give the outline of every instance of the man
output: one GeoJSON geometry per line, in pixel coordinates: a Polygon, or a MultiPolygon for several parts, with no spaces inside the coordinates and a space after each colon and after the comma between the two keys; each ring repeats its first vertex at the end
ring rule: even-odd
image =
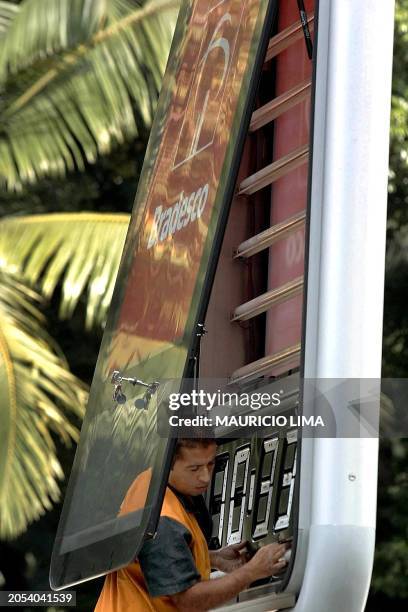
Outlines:
{"type": "MultiPolygon", "coordinates": [[[[207,543],[211,534],[211,521],[202,496],[210,484],[215,463],[216,445],[213,439],[181,439],[178,443],[164,499],[156,537],[145,542],[135,562],[126,567],[108,575],[94,612],[134,612],[206,611],[227,602],[255,581],[277,573],[285,567],[286,563],[282,558],[286,549],[285,545],[272,544],[263,547],[248,561],[244,550],[246,542],[209,552],[207,543]],[[223,577],[209,580],[211,569],[217,569],[227,574],[223,577]]],[[[140,485],[143,480],[150,481],[150,476],[144,473],[132,485],[122,505],[129,512],[141,490],[146,490],[146,483],[140,485]]]]}

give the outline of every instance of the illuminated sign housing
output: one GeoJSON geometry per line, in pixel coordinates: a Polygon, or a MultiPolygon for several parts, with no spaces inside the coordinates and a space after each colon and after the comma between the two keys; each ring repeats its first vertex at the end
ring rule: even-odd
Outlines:
{"type": "Polygon", "coordinates": [[[189,374],[196,341],[196,325],[203,320],[251,110],[276,4],[275,0],[186,0],[181,7],[163,86],[141,176],[127,239],[93,381],[88,405],[53,552],[50,580],[53,589],[75,584],[128,564],[136,555],[145,537],[154,533],[175,441],[160,438],[156,430],[156,407],[160,402],[160,387],[145,411],[141,409],[144,389],[135,388],[131,397],[122,392],[120,381],[131,376],[150,384],[163,379],[181,379],[189,374]],[[133,508],[120,512],[121,504],[132,482],[143,474],[144,489],[133,508]]]}
{"type": "MultiPolygon", "coordinates": [[[[73,584],[129,563],[146,537],[154,532],[174,445],[156,434],[156,411],[162,391],[154,381],[189,376],[197,324],[203,320],[237,168],[274,5],[261,2],[198,2],[184,3],[144,167],[118,281],[54,551],[51,578],[53,588],[73,584]],[[134,376],[148,384],[152,400],[145,405],[143,391],[122,394],[120,381],[134,376]]],[[[284,373],[300,364],[300,378],[322,380],[380,376],[385,219],[390,68],[392,40],[392,3],[345,3],[341,0],[326,0],[315,14],[315,62],[307,213],[291,210],[291,217],[282,221],[288,210],[275,206],[269,239],[292,237],[271,248],[271,257],[278,266],[269,279],[267,298],[275,309],[267,324],[272,332],[266,354],[232,372],[235,385],[284,373]],[[299,293],[304,289],[303,322],[290,329],[278,288],[292,301],[292,314],[300,315],[299,293]],[[299,280],[303,240],[306,248],[304,286],[299,280]],[[382,46],[369,33],[382,30],[382,46]]],[[[273,582],[238,594],[241,603],[253,598],[260,609],[293,608],[296,612],[359,611],[363,608],[370,579],[374,544],[377,446],[375,440],[353,439],[302,438],[301,432],[288,431],[285,439],[268,438],[223,442],[209,499],[214,520],[213,543],[224,544],[248,537],[255,544],[280,535],[289,538],[293,521],[293,552],[281,595],[275,594],[273,582]]],[[[240,183],[239,194],[250,194],[282,178],[282,166],[298,169],[308,152],[303,138],[287,156],[275,138],[276,152],[285,156],[240,183]]],[[[265,310],[265,296],[237,307],[232,320],[239,322],[265,310]]],[[[258,240],[241,243],[241,255],[256,252],[266,235],[258,235],[258,240]]],[[[289,31],[275,34],[267,51],[276,51],[289,31]]],[[[331,405],[335,416],[344,417],[344,395],[331,405]]],[[[301,25],[290,23],[288,30],[301,42],[301,25]]],[[[314,408],[313,398],[300,398],[304,413],[314,408]]],[[[282,147],[290,143],[277,121],[282,147]]]]}

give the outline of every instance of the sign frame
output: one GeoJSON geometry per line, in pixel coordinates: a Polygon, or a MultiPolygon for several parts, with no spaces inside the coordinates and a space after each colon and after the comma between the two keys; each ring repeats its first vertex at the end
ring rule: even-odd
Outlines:
{"type": "MultiPolygon", "coordinates": [[[[212,241],[207,237],[197,278],[202,280],[196,284],[183,340],[186,348],[182,379],[190,379],[199,340],[195,332],[198,324],[204,321],[235,186],[244,145],[247,134],[261,71],[278,4],[278,0],[253,0],[253,4],[260,7],[254,31],[258,36],[257,47],[251,40],[251,51],[254,55],[252,71],[247,66],[242,80],[230,132],[237,134],[235,142],[229,141],[222,164],[222,170],[219,182],[223,181],[225,186],[223,193],[217,191],[214,205],[219,207],[217,221],[212,220],[212,241]],[[266,15],[261,24],[259,15],[262,11],[266,15]]],[[[154,535],[159,517],[163,498],[173,457],[176,440],[170,438],[165,441],[159,487],[151,504],[150,516],[140,526],[132,528],[122,533],[112,534],[111,545],[114,549],[130,542],[127,555],[123,553],[119,561],[115,560],[109,568],[101,561],[98,565],[99,555],[106,540],[78,548],[61,554],[61,545],[69,509],[66,503],[62,513],[52,556],[50,572],[50,586],[56,590],[71,586],[115,570],[128,564],[136,557],[145,539],[154,535]]],[[[180,62],[182,57],[177,54],[184,39],[179,37],[187,26],[189,12],[195,4],[185,0],[181,6],[157,113],[154,121],[136,198],[134,216],[136,225],[140,224],[144,208],[138,205],[144,200],[156,157],[161,120],[171,105],[171,84],[178,67],[174,65],[175,59],[180,62]]],[[[125,287],[119,286],[126,273],[126,250],[131,248],[132,236],[129,230],[107,325],[113,325],[117,318],[125,287]]],[[[79,452],[77,452],[65,499],[72,495],[79,470],[79,452]]],[[[107,342],[105,338],[102,342],[100,355],[106,352],[107,342]]]]}

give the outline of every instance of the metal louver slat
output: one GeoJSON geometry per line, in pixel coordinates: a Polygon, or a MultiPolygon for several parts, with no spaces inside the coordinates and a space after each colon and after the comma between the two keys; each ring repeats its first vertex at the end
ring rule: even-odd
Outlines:
{"type": "Polygon", "coordinates": [[[267,372],[274,367],[284,364],[291,361],[296,358],[300,357],[301,345],[298,343],[279,352],[264,357],[248,364],[234,371],[231,377],[231,383],[238,383],[240,384],[248,381],[267,372]]]}
{"type": "Polygon", "coordinates": [[[250,195],[258,191],[264,187],[272,183],[288,173],[292,170],[302,165],[308,161],[309,145],[304,145],[265,167],[242,181],[239,187],[238,195],[250,195]]]}
{"type": "Polygon", "coordinates": [[[289,234],[299,229],[304,226],[306,216],[306,212],[302,212],[295,215],[280,223],[275,225],[260,233],[241,243],[238,247],[234,256],[234,258],[247,258],[269,247],[276,242],[284,238],[289,234]]]}
{"type": "Polygon", "coordinates": [[[311,80],[307,79],[281,95],[266,104],[255,111],[252,116],[250,126],[250,132],[254,132],[275,119],[288,110],[305,99],[310,95],[311,80]]]}
{"type": "Polygon", "coordinates": [[[303,276],[291,281],[282,286],[267,292],[237,307],[235,310],[231,321],[243,321],[254,317],[269,309],[274,305],[282,302],[302,292],[303,288],[303,276]]]}

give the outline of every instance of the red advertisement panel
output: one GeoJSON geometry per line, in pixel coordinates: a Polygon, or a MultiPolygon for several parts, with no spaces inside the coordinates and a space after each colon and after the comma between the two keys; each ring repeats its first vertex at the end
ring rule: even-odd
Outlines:
{"type": "MultiPolygon", "coordinates": [[[[302,308],[303,296],[298,295],[271,308],[267,314],[266,345],[266,354],[274,354],[300,343],[301,337],[302,308]]],[[[275,289],[304,274],[304,230],[300,229],[273,245],[270,250],[268,289],[275,289]]],[[[308,165],[304,164],[278,180],[273,186],[271,204],[271,225],[277,224],[306,209],[308,165]]],[[[274,160],[279,159],[309,142],[310,118],[310,98],[286,112],[275,121],[274,138],[274,160]]],[[[302,38],[280,54],[276,60],[276,96],[281,95],[312,76],[312,63],[307,54],[305,42],[302,38]]],[[[300,20],[297,3],[283,0],[279,5],[279,32],[300,20]]],[[[272,370],[271,375],[277,375],[299,365],[299,359],[272,370]]],[[[305,0],[305,7],[309,15],[313,14],[314,0],[305,0]]]]}
{"type": "Polygon", "coordinates": [[[127,255],[133,258],[114,339],[109,368],[130,367],[147,355],[165,349],[167,345],[180,342],[184,335],[206,241],[211,223],[233,119],[237,110],[242,79],[250,60],[251,43],[258,14],[258,2],[243,2],[235,0],[198,0],[194,4],[179,70],[175,78],[174,95],[165,122],[159,151],[141,216],[130,230],[138,233],[132,253],[127,255]]]}

